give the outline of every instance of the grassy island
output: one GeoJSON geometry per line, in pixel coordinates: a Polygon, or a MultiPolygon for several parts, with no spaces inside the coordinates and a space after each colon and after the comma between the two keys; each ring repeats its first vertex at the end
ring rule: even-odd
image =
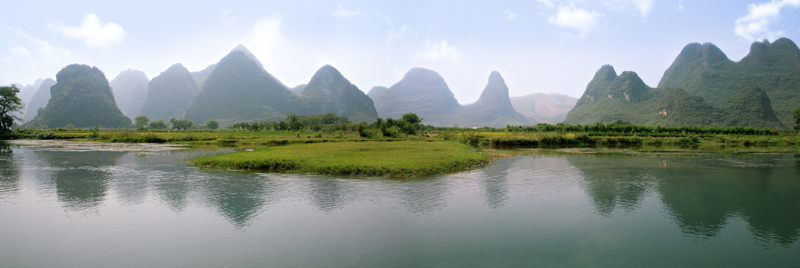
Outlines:
{"type": "Polygon", "coordinates": [[[255,150],[200,157],[191,160],[191,164],[203,167],[244,169],[249,170],[280,171],[323,174],[382,176],[405,177],[422,176],[461,171],[483,166],[491,162],[492,156],[478,152],[470,146],[453,142],[419,141],[404,141],[386,142],[368,141],[366,142],[349,142],[294,144],[285,146],[263,147],[255,150]]]}

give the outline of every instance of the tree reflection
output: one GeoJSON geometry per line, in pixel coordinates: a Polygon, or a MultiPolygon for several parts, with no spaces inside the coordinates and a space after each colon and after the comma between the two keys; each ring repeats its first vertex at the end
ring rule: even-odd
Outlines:
{"type": "Polygon", "coordinates": [[[14,195],[19,192],[19,170],[15,162],[12,148],[7,143],[0,141],[0,198],[4,198],[8,196],[14,195]]]}
{"type": "Polygon", "coordinates": [[[318,209],[324,212],[330,212],[344,207],[348,192],[347,186],[338,179],[332,178],[315,178],[310,180],[310,200],[318,209]]]}

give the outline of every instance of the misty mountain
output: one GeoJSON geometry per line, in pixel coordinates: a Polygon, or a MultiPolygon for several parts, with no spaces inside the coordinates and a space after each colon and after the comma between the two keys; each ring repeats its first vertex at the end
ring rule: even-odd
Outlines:
{"type": "Polygon", "coordinates": [[[192,76],[196,82],[198,90],[201,88],[203,84],[208,77],[216,66],[217,65],[216,63],[208,66],[204,69],[200,71],[191,73],[192,76]]]}
{"type": "Polygon", "coordinates": [[[41,83],[39,88],[36,92],[31,99],[29,103],[27,103],[26,108],[24,115],[24,121],[29,121],[33,119],[37,114],[39,109],[44,108],[47,104],[50,99],[50,88],[57,83],[56,81],[50,78],[47,78],[41,83]]]}
{"type": "Polygon", "coordinates": [[[785,126],[794,125],[792,114],[800,102],[800,50],[795,43],[786,38],[781,38],[770,44],[767,40],[753,43],[748,54],[740,62],[733,62],[717,47],[710,43],[701,44],[695,43],[686,45],[672,64],[665,72],[658,86],[662,88],[682,88],[687,92],[701,97],[712,105],[719,106],[736,94],[739,90],[752,83],[756,84],[766,93],[770,100],[775,114],[785,126]]]}
{"type": "Polygon", "coordinates": [[[43,83],[44,79],[40,78],[37,78],[33,84],[31,84],[24,85],[17,83],[11,83],[16,86],[20,89],[20,93],[18,93],[18,97],[27,105],[31,100],[35,94],[38,90],[41,84],[43,83]]]}
{"type": "Polygon", "coordinates": [[[178,63],[173,65],[159,75],[153,78],[148,85],[147,94],[141,110],[141,115],[147,117],[151,120],[168,120],[171,118],[179,118],[182,114],[187,105],[192,99],[197,91],[197,84],[189,71],[181,64],[178,63]]]}
{"type": "Polygon", "coordinates": [[[445,117],[461,106],[458,102],[442,77],[436,72],[428,69],[420,68],[411,68],[401,80],[387,89],[382,87],[374,87],[368,94],[373,100],[379,116],[386,118],[401,118],[403,114],[412,112],[425,119],[423,123],[434,125],[452,125],[445,117]]]}
{"type": "Polygon", "coordinates": [[[184,114],[184,118],[200,123],[213,119],[219,120],[224,125],[240,121],[271,120],[283,119],[285,115],[291,112],[299,113],[304,107],[298,96],[290,92],[287,87],[265,71],[263,67],[247,49],[240,45],[233,50],[220,61],[205,81],[198,94],[191,100],[184,114]]]}
{"type": "Polygon", "coordinates": [[[298,96],[301,96],[307,85],[308,84],[302,84],[290,89],[291,92],[298,96]]]}
{"type": "Polygon", "coordinates": [[[146,95],[135,94],[136,90],[141,87],[145,87],[145,91],[149,81],[149,79],[143,71],[129,69],[122,72],[109,82],[116,102],[120,110],[127,116],[134,119],[138,115],[133,115],[128,112],[132,110],[135,111],[140,109],[146,95]],[[140,107],[131,107],[136,105],[140,107]]]}
{"type": "Polygon", "coordinates": [[[325,65],[318,70],[311,79],[302,92],[301,98],[306,102],[308,108],[302,111],[302,115],[313,115],[331,113],[349,118],[352,122],[374,122],[378,116],[372,99],[354,85],[348,80],[336,69],[329,65],[325,65]]]}
{"type": "Polygon", "coordinates": [[[490,75],[488,82],[479,99],[475,103],[457,108],[447,116],[447,122],[451,124],[457,124],[464,127],[471,126],[487,126],[499,128],[509,125],[528,125],[536,122],[535,119],[528,118],[516,111],[512,105],[509,97],[508,88],[499,72],[493,71],[490,75]]]}
{"type": "Polygon", "coordinates": [[[131,95],[131,99],[127,113],[130,118],[135,118],[141,115],[141,110],[147,95],[147,89],[149,82],[147,83],[142,83],[138,84],[131,95]]]}
{"type": "Polygon", "coordinates": [[[510,100],[515,110],[524,115],[535,119],[540,122],[555,124],[560,123],[565,119],[568,112],[574,107],[578,100],[579,99],[566,95],[554,93],[548,94],[538,93],[515,97],[511,97],[510,100]]]}
{"type": "Polygon", "coordinates": [[[652,88],[646,85],[635,72],[627,71],[618,76],[612,66],[606,65],[599,69],[574,108],[567,114],[564,124],[593,124],[599,122],[611,122],[617,120],[628,121],[635,124],[673,126],[689,125],[698,126],[732,126],[782,128],[784,127],[774,114],[767,94],[755,84],[744,86],[728,99],[717,106],[707,102],[701,97],[682,89],[666,88],[652,88]]]}
{"type": "Polygon", "coordinates": [[[116,104],[108,81],[102,71],[95,67],[79,64],[72,64],[60,70],[56,76],[56,84],[49,88],[51,97],[46,106],[35,118],[26,124],[41,127],[62,127],[72,123],[75,127],[94,127],[98,125],[109,128],[123,128],[132,127],[131,119],[123,115],[116,104]]]}
{"type": "Polygon", "coordinates": [[[423,124],[441,126],[482,127],[480,126],[503,127],[507,125],[527,125],[535,122],[514,110],[508,95],[508,88],[500,74],[496,71],[491,73],[487,84],[478,101],[466,106],[461,106],[457,101],[442,77],[436,72],[421,68],[413,68],[406,74],[402,80],[389,88],[381,87],[373,87],[368,94],[374,101],[380,117],[399,118],[405,113],[412,112],[423,118],[423,124]]]}

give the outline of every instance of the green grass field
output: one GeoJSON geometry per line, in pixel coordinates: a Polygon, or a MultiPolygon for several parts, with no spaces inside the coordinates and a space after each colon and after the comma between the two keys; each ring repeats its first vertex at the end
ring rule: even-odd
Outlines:
{"type": "Polygon", "coordinates": [[[189,162],[195,166],[213,168],[228,168],[250,170],[279,171],[324,174],[406,177],[415,177],[462,171],[487,165],[493,160],[491,156],[477,151],[472,147],[455,142],[419,141],[401,141],[387,142],[368,141],[364,142],[346,142],[303,144],[294,144],[285,146],[263,147],[250,152],[246,151],[194,158],[189,162]]]}

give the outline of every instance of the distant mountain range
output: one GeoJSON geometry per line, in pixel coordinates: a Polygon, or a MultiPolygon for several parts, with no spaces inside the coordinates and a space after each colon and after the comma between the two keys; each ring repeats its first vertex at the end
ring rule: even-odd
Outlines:
{"type": "Polygon", "coordinates": [[[781,38],[772,43],[766,41],[753,43],[748,55],[738,62],[731,61],[715,45],[693,43],[686,46],[667,70],[656,88],[647,86],[635,72],[628,71],[618,74],[611,65],[601,66],[580,99],[558,94],[534,94],[512,98],[500,72],[492,72],[479,99],[471,105],[460,105],[443,77],[434,71],[422,68],[411,68],[401,80],[390,87],[375,86],[366,95],[333,66],[323,65],[307,83],[290,88],[269,73],[253,54],[242,45],[236,47],[217,63],[197,72],[190,72],[178,62],[151,80],[139,70],[125,70],[109,83],[100,70],[85,65],[71,64],[60,71],[55,81],[39,79],[32,85],[21,86],[21,97],[28,107],[25,116],[30,125],[58,127],[71,123],[76,126],[91,127],[99,124],[106,127],[126,127],[135,116],[143,115],[153,120],[188,119],[200,124],[214,118],[224,126],[243,121],[282,120],[287,114],[312,115],[330,113],[349,118],[353,122],[372,122],[377,118],[400,118],[403,114],[412,112],[424,118],[423,123],[436,126],[485,127],[499,127],[545,123],[590,124],[620,120],[649,125],[739,126],[785,128],[793,124],[792,113],[800,101],[800,49],[789,39],[781,38]]]}
{"type": "Polygon", "coordinates": [[[629,121],[633,123],[653,125],[736,126],[767,128],[785,128],[793,124],[792,113],[800,104],[800,50],[790,39],[780,38],[772,44],[766,41],[754,43],[748,55],[739,62],[730,61],[717,47],[709,43],[703,44],[693,43],[686,46],[663,76],[658,88],[651,88],[642,81],[635,72],[624,72],[618,76],[611,65],[604,66],[597,72],[573,110],[569,112],[564,122],[568,124],[590,124],[620,120],[629,121]]]}

